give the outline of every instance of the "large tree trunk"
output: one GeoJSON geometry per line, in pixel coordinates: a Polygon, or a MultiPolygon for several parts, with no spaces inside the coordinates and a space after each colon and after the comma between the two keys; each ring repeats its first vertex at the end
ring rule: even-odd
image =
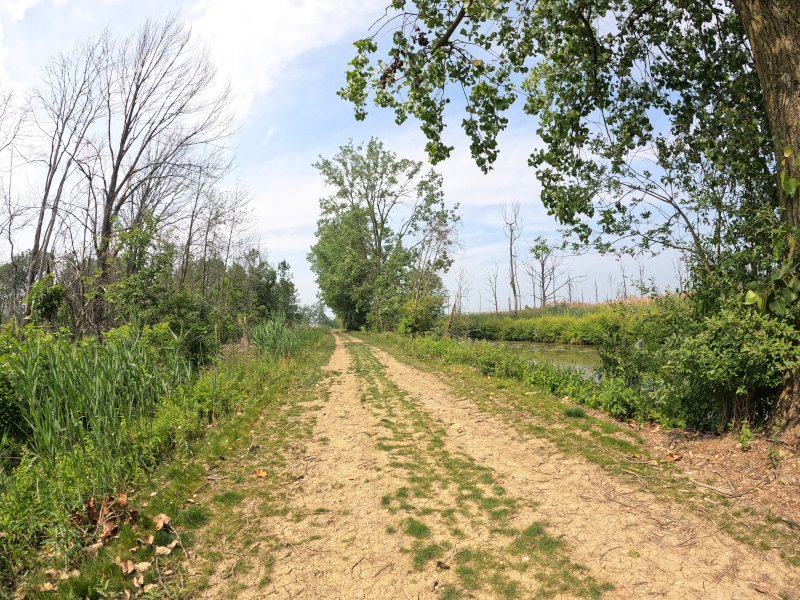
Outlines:
{"type": "MultiPolygon", "coordinates": [[[[750,42],[773,138],[779,174],[800,179],[800,168],[796,162],[800,154],[800,2],[796,0],[733,0],[735,8],[750,42]],[[783,162],[786,149],[790,149],[793,154],[783,162]]],[[[773,420],[784,428],[800,424],[800,371],[787,373],[785,384],[778,401],[773,420]]],[[[778,184],[784,222],[793,227],[800,227],[800,191],[790,198],[778,184]]]]}

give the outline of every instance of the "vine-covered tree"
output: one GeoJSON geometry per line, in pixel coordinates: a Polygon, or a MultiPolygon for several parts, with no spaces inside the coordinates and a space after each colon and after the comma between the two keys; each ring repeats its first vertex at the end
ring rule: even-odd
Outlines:
{"type": "Polygon", "coordinates": [[[416,306],[425,306],[440,311],[443,300],[440,273],[448,269],[452,261],[450,252],[455,240],[456,209],[447,207],[444,200],[441,176],[432,171],[423,174],[421,162],[398,158],[394,153],[385,149],[380,141],[372,139],[365,145],[346,144],[332,159],[321,158],[315,165],[328,185],[336,189],[333,195],[320,201],[322,216],[318,223],[317,240],[308,257],[316,276],[322,298],[347,328],[370,326],[383,330],[395,328],[404,312],[417,314],[416,306]]]}

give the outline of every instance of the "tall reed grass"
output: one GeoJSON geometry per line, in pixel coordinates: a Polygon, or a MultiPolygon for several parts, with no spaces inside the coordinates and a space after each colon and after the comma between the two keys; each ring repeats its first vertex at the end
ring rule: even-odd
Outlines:
{"type": "Polygon", "coordinates": [[[191,430],[190,414],[197,415],[197,408],[189,406],[182,388],[194,378],[189,361],[180,350],[180,342],[165,325],[143,328],[125,326],[108,332],[99,340],[90,339],[74,342],[67,336],[29,328],[21,339],[3,333],[0,365],[3,376],[2,397],[2,466],[0,476],[0,580],[7,584],[32,558],[43,543],[53,550],[79,542],[81,532],[70,526],[70,513],[81,508],[89,498],[100,498],[136,480],[168,448],[176,445],[182,427],[191,430]]]}
{"type": "Polygon", "coordinates": [[[301,349],[321,337],[323,333],[322,329],[305,326],[293,326],[281,315],[276,315],[257,324],[252,331],[251,338],[253,343],[259,351],[270,355],[274,358],[280,358],[290,356],[296,353],[301,349]]]}
{"type": "Polygon", "coordinates": [[[637,303],[633,305],[626,305],[626,310],[619,310],[613,305],[608,304],[589,306],[558,305],[544,309],[530,309],[517,314],[507,313],[494,314],[490,313],[469,314],[458,316],[451,325],[451,331],[457,335],[476,339],[598,345],[612,332],[628,325],[641,314],[646,314],[647,303],[637,303]]]}

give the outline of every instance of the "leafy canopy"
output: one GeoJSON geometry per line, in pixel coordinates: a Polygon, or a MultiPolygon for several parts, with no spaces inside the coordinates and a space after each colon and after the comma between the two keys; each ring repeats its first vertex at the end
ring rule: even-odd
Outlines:
{"type": "Polygon", "coordinates": [[[443,136],[444,126],[459,106],[474,161],[486,171],[498,155],[498,135],[508,125],[511,106],[520,102],[525,113],[536,118],[541,147],[533,150],[529,160],[543,186],[542,200],[549,211],[584,243],[594,243],[602,250],[655,251],[666,246],[686,254],[701,275],[722,269],[740,282],[764,276],[774,264],[773,253],[766,250],[782,237],[775,232],[780,217],[775,194],[774,156],[759,84],[741,25],[728,0],[464,0],[395,0],[369,37],[359,40],[340,95],[354,104],[357,118],[364,119],[368,102],[394,110],[398,124],[412,116],[419,120],[433,163],[447,158],[451,150],[443,136]]]}

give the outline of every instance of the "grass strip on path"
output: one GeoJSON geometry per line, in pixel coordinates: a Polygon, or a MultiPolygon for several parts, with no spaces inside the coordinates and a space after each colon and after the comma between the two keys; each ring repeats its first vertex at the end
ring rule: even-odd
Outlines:
{"type": "Polygon", "coordinates": [[[439,424],[413,401],[386,376],[383,368],[365,344],[347,343],[354,358],[356,372],[367,384],[362,400],[374,413],[386,431],[377,441],[379,448],[390,454],[393,468],[405,470],[407,483],[382,499],[382,504],[394,518],[386,531],[408,537],[412,567],[421,569],[433,563],[444,569],[453,568],[455,575],[442,588],[442,598],[455,598],[489,592],[500,598],[538,597],[547,598],[563,594],[581,597],[598,597],[612,586],[595,580],[584,567],[572,561],[563,542],[547,534],[547,524],[535,518],[524,522],[525,517],[536,515],[535,503],[508,495],[497,475],[490,469],[477,463],[468,455],[448,450],[446,444],[447,434],[439,424]]]}

